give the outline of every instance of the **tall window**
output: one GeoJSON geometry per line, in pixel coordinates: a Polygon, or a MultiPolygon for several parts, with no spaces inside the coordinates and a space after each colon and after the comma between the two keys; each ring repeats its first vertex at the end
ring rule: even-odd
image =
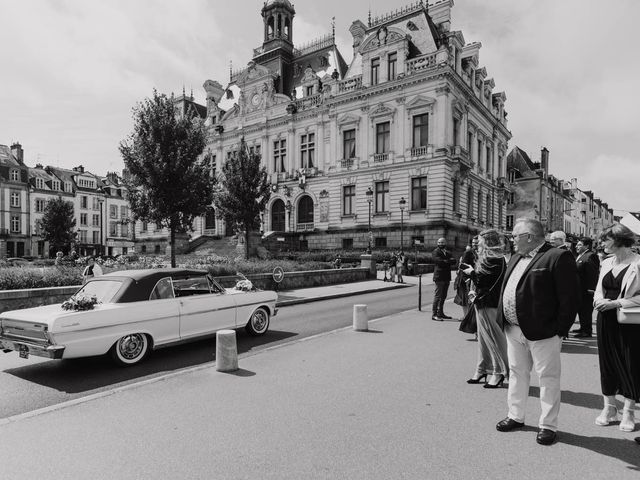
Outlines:
{"type": "Polygon", "coordinates": [[[87,196],[80,196],[80,207],[84,209],[87,209],[88,207],[88,201],[87,196]]]}
{"type": "Polygon", "coordinates": [[[283,139],[274,141],[273,147],[274,169],[275,172],[282,173],[286,171],[286,165],[285,167],[286,159],[286,139],[283,139]]]}
{"type": "Polygon", "coordinates": [[[397,70],[397,54],[398,53],[394,52],[388,55],[388,80],[395,80],[397,73],[396,68],[397,70]]]}
{"type": "Polygon", "coordinates": [[[85,226],[88,224],[88,215],[85,213],[81,213],[80,216],[80,225],[85,226]]]}
{"type": "Polygon", "coordinates": [[[21,231],[21,225],[20,216],[11,216],[11,232],[14,233],[20,233],[21,231]]]}
{"type": "Polygon", "coordinates": [[[478,190],[477,197],[477,210],[478,208],[477,215],[477,220],[481,222],[483,214],[482,211],[482,192],[478,190]]]}
{"type": "Polygon", "coordinates": [[[376,154],[388,153],[390,149],[390,122],[387,121],[376,125],[376,154]]]}
{"type": "Polygon", "coordinates": [[[93,215],[92,216],[92,226],[100,226],[100,222],[99,217],[100,219],[99,215],[95,214],[93,215]]]}
{"type": "Polygon", "coordinates": [[[479,138],[477,141],[477,166],[480,171],[481,168],[482,148],[482,142],[479,138]]]}
{"type": "Polygon", "coordinates": [[[503,172],[503,159],[502,155],[498,155],[498,171],[497,176],[502,176],[503,172]]]}
{"type": "Polygon", "coordinates": [[[354,158],[356,155],[356,131],[357,130],[353,129],[343,131],[343,158],[346,159],[354,158]]]}
{"type": "Polygon", "coordinates": [[[485,151],[486,157],[486,170],[489,175],[493,174],[492,169],[493,165],[492,161],[491,148],[490,146],[487,146],[485,151]]]}
{"type": "Polygon", "coordinates": [[[492,223],[493,217],[492,219],[493,214],[492,209],[491,195],[487,193],[486,198],[486,219],[487,223],[492,223]]]}
{"type": "Polygon", "coordinates": [[[10,171],[10,180],[13,181],[19,181],[20,177],[19,170],[14,170],[16,169],[10,171]]]}
{"type": "Polygon", "coordinates": [[[95,244],[99,244],[100,242],[100,232],[98,231],[93,231],[92,234],[92,243],[95,244]]]}
{"type": "Polygon", "coordinates": [[[459,202],[460,198],[459,185],[457,180],[453,178],[452,183],[453,205],[453,212],[458,214],[459,210],[459,202]]]}
{"type": "Polygon", "coordinates": [[[117,222],[110,222],[109,225],[109,235],[113,236],[117,236],[117,222]]]}
{"type": "Polygon", "coordinates": [[[467,217],[470,218],[474,218],[473,205],[473,187],[469,185],[467,195],[467,217]]]}
{"type": "Polygon", "coordinates": [[[413,148],[423,147],[428,145],[428,114],[421,114],[413,117],[413,148]]]}
{"type": "Polygon", "coordinates": [[[512,230],[514,225],[514,215],[506,215],[506,229],[508,230],[512,230]]]}
{"type": "Polygon", "coordinates": [[[87,231],[85,230],[78,230],[78,233],[79,243],[87,243],[87,231]]]}
{"type": "Polygon", "coordinates": [[[128,216],[128,207],[123,205],[123,206],[120,207],[120,214],[121,218],[127,218],[128,216]]]}
{"type": "Polygon", "coordinates": [[[453,145],[455,146],[459,145],[460,124],[460,120],[454,116],[453,121],[453,145]]]}
{"type": "Polygon", "coordinates": [[[20,207],[20,193],[18,192],[11,192],[10,197],[10,206],[13,207],[20,207]]]}
{"type": "Polygon", "coordinates": [[[387,181],[375,182],[375,212],[379,213],[388,211],[389,198],[389,182],[387,181]]]}
{"type": "Polygon", "coordinates": [[[379,74],[380,60],[379,58],[375,58],[371,60],[371,85],[377,85],[379,82],[379,74]]]}
{"type": "Polygon", "coordinates": [[[473,137],[473,133],[471,132],[469,132],[467,138],[467,150],[470,157],[472,156],[473,137]]]}
{"type": "Polygon", "coordinates": [[[315,135],[316,134],[312,133],[301,135],[300,148],[301,168],[310,168],[314,167],[315,140],[315,135]]]}
{"type": "Polygon", "coordinates": [[[343,215],[353,215],[355,212],[355,185],[343,186],[343,215]]]}
{"type": "Polygon", "coordinates": [[[117,218],[118,209],[116,205],[110,205],[110,218],[117,218]]]}
{"type": "Polygon", "coordinates": [[[36,199],[35,202],[35,211],[39,213],[43,212],[45,207],[45,200],[43,199],[36,199]]]}
{"type": "Polygon", "coordinates": [[[412,178],[411,194],[411,210],[423,210],[427,208],[427,176],[423,177],[412,178]]]}

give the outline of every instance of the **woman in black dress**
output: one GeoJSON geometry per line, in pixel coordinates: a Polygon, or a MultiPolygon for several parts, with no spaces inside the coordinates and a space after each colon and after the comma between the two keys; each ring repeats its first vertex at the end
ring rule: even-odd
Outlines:
{"type": "Polygon", "coordinates": [[[617,322],[617,310],[622,307],[640,306],[640,255],[634,254],[630,247],[635,243],[635,235],[627,227],[618,224],[605,230],[600,238],[604,251],[613,255],[602,262],[600,274],[594,297],[594,308],[598,311],[597,322],[597,336],[602,394],[604,398],[604,408],[594,423],[604,426],[616,421],[618,417],[615,395],[620,393],[624,398],[624,405],[619,429],[628,432],[635,430],[635,403],[640,400],[640,325],[622,325],[617,322]]]}

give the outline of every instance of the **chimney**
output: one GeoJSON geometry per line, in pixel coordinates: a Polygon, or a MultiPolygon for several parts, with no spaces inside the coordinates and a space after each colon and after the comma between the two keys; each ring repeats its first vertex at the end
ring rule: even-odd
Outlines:
{"type": "Polygon", "coordinates": [[[541,169],[544,171],[545,175],[548,175],[548,170],[549,166],[548,161],[549,163],[549,152],[547,148],[543,147],[541,151],[541,169]]]}
{"type": "Polygon", "coordinates": [[[577,178],[572,178],[571,181],[571,188],[573,191],[577,190],[577,178]]]}
{"type": "Polygon", "coordinates": [[[35,166],[36,169],[42,169],[44,168],[42,164],[41,163],[37,163],[35,166]]]}
{"type": "Polygon", "coordinates": [[[16,142],[17,143],[12,144],[10,148],[12,153],[19,163],[24,163],[24,152],[20,143],[16,142]]]}

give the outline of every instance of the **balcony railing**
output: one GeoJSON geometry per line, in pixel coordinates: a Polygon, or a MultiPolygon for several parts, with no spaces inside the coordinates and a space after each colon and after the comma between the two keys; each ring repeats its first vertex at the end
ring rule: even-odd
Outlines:
{"type": "Polygon", "coordinates": [[[296,226],[296,232],[313,231],[314,229],[314,223],[312,222],[310,223],[297,223],[296,226]]]}
{"type": "Polygon", "coordinates": [[[389,153],[378,153],[380,154],[375,154],[373,155],[373,159],[374,163],[378,163],[387,161],[389,158],[389,153]]]}
{"type": "Polygon", "coordinates": [[[427,154],[428,150],[428,146],[419,146],[421,147],[416,147],[411,149],[411,156],[416,157],[420,156],[424,156],[427,154]]]}
{"type": "Polygon", "coordinates": [[[354,165],[354,160],[356,159],[350,158],[348,159],[344,159],[340,160],[340,165],[342,168],[346,168],[348,169],[353,167],[354,165]]]}
{"type": "Polygon", "coordinates": [[[436,66],[436,53],[432,53],[413,59],[406,62],[406,69],[408,74],[417,72],[436,66]]]}
{"type": "Polygon", "coordinates": [[[345,80],[338,83],[338,93],[342,93],[355,90],[362,88],[362,74],[345,80]]]}
{"type": "Polygon", "coordinates": [[[316,107],[322,104],[324,98],[322,94],[317,94],[315,95],[298,99],[293,102],[295,106],[296,111],[300,111],[316,107]]]}

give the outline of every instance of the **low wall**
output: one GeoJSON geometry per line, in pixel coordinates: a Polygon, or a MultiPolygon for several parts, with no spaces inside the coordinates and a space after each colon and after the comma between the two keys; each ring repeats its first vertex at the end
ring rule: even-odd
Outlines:
{"type": "MultiPolygon", "coordinates": [[[[268,290],[287,290],[362,281],[369,279],[369,269],[361,267],[310,271],[285,272],[282,282],[277,286],[271,273],[248,275],[247,276],[257,288],[268,290]]],[[[79,290],[80,285],[74,286],[41,288],[18,290],[0,290],[0,312],[33,307],[58,303],[62,303],[79,290]]],[[[224,287],[233,287],[238,277],[234,276],[216,278],[224,287]]]]}

